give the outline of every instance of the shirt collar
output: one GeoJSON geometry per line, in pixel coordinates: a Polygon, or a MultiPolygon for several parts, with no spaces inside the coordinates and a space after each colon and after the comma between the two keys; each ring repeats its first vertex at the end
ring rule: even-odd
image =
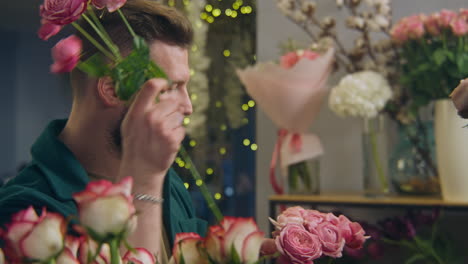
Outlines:
{"type": "Polygon", "coordinates": [[[52,191],[57,195],[57,199],[65,201],[68,200],[72,200],[72,194],[80,191],[84,189],[89,181],[89,179],[85,170],[80,164],[72,153],[63,142],[62,142],[57,138],[66,125],[67,119],[55,120],[51,122],[32,146],[31,151],[33,162],[37,164],[42,170],[51,187],[52,191]]]}

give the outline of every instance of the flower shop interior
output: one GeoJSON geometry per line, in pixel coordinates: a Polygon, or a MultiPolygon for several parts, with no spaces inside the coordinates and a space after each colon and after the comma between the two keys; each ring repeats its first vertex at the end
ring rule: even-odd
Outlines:
{"type": "MultiPolygon", "coordinates": [[[[267,237],[274,228],[267,218],[275,218],[287,206],[295,206],[342,214],[361,224],[369,237],[361,250],[348,249],[332,263],[428,263],[447,264],[468,263],[468,229],[463,226],[468,220],[468,142],[468,121],[461,118],[461,111],[451,94],[468,76],[468,0],[159,0],[163,4],[178,8],[190,19],[194,28],[194,43],[189,49],[191,76],[189,90],[194,110],[193,115],[184,119],[188,135],[183,142],[203,179],[193,179],[190,172],[191,163],[178,156],[173,165],[190,193],[198,215],[212,224],[215,220],[198,188],[205,184],[224,215],[254,218],[267,237]]],[[[2,129],[0,135],[0,183],[8,182],[30,159],[30,146],[50,120],[68,117],[72,98],[68,75],[50,75],[51,56],[49,51],[55,42],[71,32],[66,30],[46,43],[36,36],[40,26],[39,1],[0,1],[0,75],[2,80],[0,101],[2,129]]],[[[464,86],[468,93],[468,80],[464,86]]]]}

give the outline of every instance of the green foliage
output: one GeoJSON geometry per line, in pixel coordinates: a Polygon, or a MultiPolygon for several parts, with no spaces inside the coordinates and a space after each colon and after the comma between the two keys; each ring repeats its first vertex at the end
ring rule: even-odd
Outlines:
{"type": "Polygon", "coordinates": [[[85,61],[79,63],[77,66],[80,70],[94,77],[101,77],[105,76],[109,74],[110,70],[109,66],[106,64],[101,54],[97,53],[92,56],[85,61]]]}
{"type": "Polygon", "coordinates": [[[110,75],[114,81],[116,92],[121,100],[129,100],[135,92],[139,90],[143,83],[152,78],[162,78],[166,79],[167,75],[150,59],[149,52],[149,48],[145,41],[140,37],[136,37],[134,40],[134,49],[128,56],[121,61],[111,70],[110,75]]]}
{"type": "Polygon", "coordinates": [[[401,48],[401,55],[405,62],[401,66],[401,77],[400,81],[407,90],[411,99],[410,110],[410,114],[416,114],[419,108],[426,105],[433,100],[449,98],[450,94],[457,85],[460,80],[468,76],[468,40],[464,37],[458,37],[445,33],[438,37],[425,37],[419,40],[413,40],[406,43],[401,48]]]}

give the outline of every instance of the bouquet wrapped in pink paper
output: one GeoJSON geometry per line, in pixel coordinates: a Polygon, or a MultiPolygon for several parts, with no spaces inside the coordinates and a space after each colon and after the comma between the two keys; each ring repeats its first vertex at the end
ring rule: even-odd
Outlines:
{"type": "Polygon", "coordinates": [[[331,47],[323,54],[301,50],[288,53],[281,57],[280,65],[271,62],[258,64],[236,72],[250,95],[256,100],[259,106],[280,129],[270,168],[270,176],[274,190],[279,194],[284,192],[283,187],[277,183],[275,174],[276,162],[279,157],[283,176],[288,177],[290,188],[294,187],[303,188],[303,192],[318,192],[318,188],[312,188],[313,183],[308,180],[308,176],[310,168],[305,165],[304,161],[317,158],[324,153],[319,139],[316,135],[306,132],[318,115],[323,99],[327,92],[326,84],[333,65],[334,51],[331,47]]]}

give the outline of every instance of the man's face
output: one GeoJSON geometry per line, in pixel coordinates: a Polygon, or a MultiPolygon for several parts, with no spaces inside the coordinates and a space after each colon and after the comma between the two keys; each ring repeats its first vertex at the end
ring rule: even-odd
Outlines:
{"type": "MultiPolygon", "coordinates": [[[[190,71],[188,63],[188,53],[187,49],[175,45],[171,45],[158,41],[154,41],[149,44],[150,50],[150,57],[158,66],[162,68],[172,82],[173,83],[171,87],[167,87],[159,96],[159,100],[162,101],[170,99],[174,100],[178,106],[179,112],[186,116],[190,115],[193,111],[192,105],[190,99],[187,88],[190,76],[190,71]]],[[[120,130],[121,124],[126,115],[127,109],[122,114],[117,127],[111,129],[111,135],[113,143],[117,148],[118,151],[121,152],[121,135],[120,130]]]]}

